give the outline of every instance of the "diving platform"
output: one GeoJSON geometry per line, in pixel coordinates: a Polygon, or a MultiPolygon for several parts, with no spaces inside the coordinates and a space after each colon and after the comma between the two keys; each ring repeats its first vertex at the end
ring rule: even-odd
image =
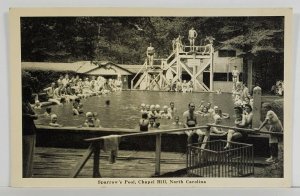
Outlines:
{"type": "Polygon", "coordinates": [[[145,62],[138,73],[137,73],[131,82],[131,89],[146,90],[170,90],[171,87],[177,84],[182,84],[184,80],[183,75],[187,76],[190,80],[193,86],[193,90],[201,92],[202,91],[209,92],[213,92],[213,57],[214,49],[212,43],[202,46],[194,46],[194,47],[177,44],[175,50],[165,59],[154,59],[154,63],[157,65],[149,66],[147,58],[145,62]],[[203,76],[204,72],[209,72],[209,83],[205,83],[203,80],[203,76]]]}

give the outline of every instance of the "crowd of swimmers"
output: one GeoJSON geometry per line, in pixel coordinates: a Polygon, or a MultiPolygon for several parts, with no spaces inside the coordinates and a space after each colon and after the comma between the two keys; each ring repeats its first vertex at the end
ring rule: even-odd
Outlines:
{"type": "MultiPolygon", "coordinates": [[[[199,126],[198,120],[199,118],[208,117],[207,119],[215,125],[221,125],[223,120],[224,119],[229,118],[229,115],[224,115],[218,106],[211,107],[211,103],[206,104],[206,106],[203,101],[202,101],[197,109],[193,102],[188,103],[188,110],[183,113],[181,121],[176,108],[175,107],[174,102],[170,102],[170,106],[163,106],[163,110],[161,110],[159,105],[151,105],[141,104],[141,118],[139,122],[140,131],[148,131],[152,129],[158,129],[160,125],[160,119],[174,119],[172,125],[176,126],[173,128],[190,128],[199,126]]],[[[264,122],[257,128],[252,127],[253,116],[252,107],[249,103],[234,106],[234,116],[233,114],[234,122],[232,127],[254,130],[251,134],[258,134],[261,129],[265,127],[271,132],[283,132],[283,128],[281,122],[275,112],[271,110],[272,108],[270,104],[266,103],[263,104],[263,110],[266,115],[264,122]]],[[[230,149],[233,140],[244,141],[244,143],[248,136],[248,132],[240,130],[223,128],[211,126],[209,134],[217,136],[226,137],[227,141],[224,150],[230,149]]],[[[197,138],[197,142],[201,143],[207,134],[206,130],[196,128],[184,132],[187,136],[187,143],[190,144],[197,138]]],[[[269,140],[271,156],[265,161],[270,162],[274,162],[278,161],[278,145],[279,139],[275,134],[270,134],[269,140]]]]}
{"type": "MultiPolygon", "coordinates": [[[[171,124],[176,126],[175,127],[180,129],[179,125],[184,125],[184,123],[180,121],[180,117],[176,108],[175,107],[175,103],[170,101],[169,106],[165,105],[164,105],[161,110],[161,106],[157,104],[149,105],[151,104],[146,104],[142,103],[140,108],[141,118],[139,122],[140,130],[141,131],[147,131],[152,128],[159,128],[161,123],[160,124],[160,119],[174,120],[175,121],[171,124]]],[[[200,117],[206,117],[209,121],[213,121],[217,120],[216,115],[218,115],[221,119],[225,119],[229,118],[229,114],[225,113],[222,113],[222,109],[217,106],[212,107],[211,103],[204,104],[206,103],[202,100],[199,106],[195,112],[195,116],[200,117]]],[[[186,119],[186,114],[183,115],[183,119],[186,119]]]]}
{"type": "MultiPolygon", "coordinates": [[[[80,100],[93,96],[97,96],[113,92],[122,90],[122,83],[119,76],[118,79],[106,79],[100,76],[96,78],[95,76],[87,77],[83,79],[78,76],[79,75],[70,77],[69,74],[65,74],[65,76],[60,76],[56,82],[52,82],[50,86],[44,89],[43,91],[46,92],[48,102],[59,105],[68,104],[72,101],[72,111],[69,112],[75,115],[79,115],[84,114],[83,105],[80,100]]],[[[82,126],[87,127],[100,127],[100,121],[97,117],[97,112],[85,112],[86,119],[82,126]]],[[[42,116],[50,119],[49,125],[55,127],[61,127],[62,125],[57,123],[58,117],[56,114],[52,113],[52,107],[47,107],[45,112],[42,116]]],[[[37,94],[35,97],[35,103],[32,105],[33,109],[41,109],[42,104],[40,102],[37,94]]],[[[107,105],[111,104],[110,103],[109,99],[104,103],[107,105]]]]}
{"type": "Polygon", "coordinates": [[[65,76],[61,75],[57,81],[51,83],[49,87],[48,87],[43,90],[47,95],[48,101],[56,104],[60,104],[78,99],[79,98],[85,98],[97,95],[106,94],[110,92],[121,91],[122,89],[122,82],[120,78],[116,79],[106,79],[101,76],[96,77],[94,76],[82,78],[78,76],[79,75],[70,77],[69,74],[65,74],[65,76]]]}
{"type": "MultiPolygon", "coordinates": [[[[148,131],[152,129],[159,129],[161,126],[161,120],[165,119],[175,128],[189,128],[199,126],[198,119],[204,118],[215,125],[222,124],[223,119],[230,118],[229,114],[223,112],[219,106],[214,106],[210,103],[205,103],[203,99],[197,108],[193,102],[188,104],[188,110],[181,115],[178,112],[173,101],[167,105],[161,106],[157,104],[141,104],[140,109],[141,118],[139,121],[139,131],[148,131]]],[[[83,107],[81,99],[95,95],[106,94],[110,92],[119,90],[118,85],[114,86],[115,82],[98,77],[96,81],[94,77],[86,78],[84,83],[79,77],[72,77],[67,83],[68,75],[62,77],[55,83],[51,85],[52,91],[48,88],[45,89],[50,99],[57,99],[54,103],[61,104],[68,101],[73,101],[72,111],[73,115],[79,115],[84,114],[83,107]]],[[[253,111],[252,113],[253,103],[253,99],[250,94],[248,89],[244,83],[237,82],[233,91],[234,113],[233,117],[234,121],[233,127],[248,129],[252,129],[253,111]]],[[[226,137],[227,141],[224,150],[231,149],[231,140],[245,140],[248,136],[247,132],[234,129],[226,129],[212,126],[209,133],[226,137]]],[[[263,109],[266,110],[266,118],[260,127],[254,130],[260,131],[265,125],[271,132],[281,132],[283,129],[280,121],[276,114],[272,111],[270,105],[263,105],[263,109]]],[[[86,119],[80,127],[101,127],[99,119],[96,112],[85,112],[86,119]]],[[[193,129],[185,132],[187,136],[187,143],[192,143],[196,135],[197,142],[202,142],[206,134],[206,130],[197,129],[193,129]]],[[[270,140],[271,157],[266,160],[269,162],[276,161],[278,156],[278,138],[270,133],[270,140]]],[[[50,118],[49,126],[58,127],[63,126],[58,123],[58,116],[51,111],[51,107],[48,107],[43,115],[50,118]]],[[[110,104],[109,99],[106,104],[110,104]]]]}

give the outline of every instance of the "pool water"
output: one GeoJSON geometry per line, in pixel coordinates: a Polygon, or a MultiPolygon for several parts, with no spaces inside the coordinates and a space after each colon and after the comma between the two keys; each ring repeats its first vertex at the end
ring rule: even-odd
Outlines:
{"type": "MultiPolygon", "coordinates": [[[[120,92],[115,92],[110,94],[90,97],[86,99],[82,99],[81,102],[83,105],[84,112],[97,112],[102,127],[119,128],[136,128],[141,117],[140,108],[141,103],[150,104],[159,104],[161,108],[165,105],[169,106],[170,101],[174,101],[181,122],[183,112],[187,110],[189,102],[194,102],[197,110],[199,107],[201,100],[205,101],[205,105],[208,102],[212,103],[212,107],[216,105],[221,109],[223,113],[229,113],[231,117],[230,119],[224,119],[222,124],[229,125],[233,125],[233,119],[232,115],[234,106],[231,94],[223,93],[224,94],[206,93],[188,93],[166,92],[135,91],[134,91],[124,91],[120,92]],[[110,106],[106,105],[106,100],[110,100],[110,106]]],[[[52,112],[58,115],[58,123],[64,126],[78,126],[83,125],[85,118],[85,113],[78,116],[74,116],[72,110],[72,102],[61,106],[57,105],[52,106],[52,112]]],[[[173,120],[160,120],[162,130],[163,129],[172,128],[171,123],[172,125],[173,120]]],[[[204,117],[198,117],[198,124],[203,125],[208,122],[212,123],[212,118],[204,117]]],[[[47,125],[50,121],[49,119],[41,118],[36,122],[39,124],[43,124],[47,125]]],[[[43,108],[36,112],[41,114],[45,112],[45,108],[43,108]]]]}

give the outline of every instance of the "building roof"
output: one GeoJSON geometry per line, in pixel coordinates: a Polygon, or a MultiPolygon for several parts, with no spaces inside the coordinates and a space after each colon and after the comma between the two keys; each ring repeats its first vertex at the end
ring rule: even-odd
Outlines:
{"type": "Polygon", "coordinates": [[[138,72],[142,66],[140,65],[119,65],[109,61],[77,61],[79,62],[67,63],[63,63],[41,62],[22,62],[21,64],[21,68],[27,70],[57,71],[58,72],[73,72],[81,74],[98,75],[130,75],[134,74],[138,72]]]}
{"type": "Polygon", "coordinates": [[[61,72],[65,71],[76,72],[80,67],[84,65],[87,61],[79,61],[81,62],[67,63],[60,63],[42,62],[22,62],[21,64],[21,68],[27,70],[32,70],[53,71],[61,71],[61,72]]]}
{"type": "Polygon", "coordinates": [[[123,64],[119,64],[119,66],[125,69],[130,71],[131,72],[136,74],[137,73],[138,73],[143,66],[144,65],[137,65],[123,64]]]}

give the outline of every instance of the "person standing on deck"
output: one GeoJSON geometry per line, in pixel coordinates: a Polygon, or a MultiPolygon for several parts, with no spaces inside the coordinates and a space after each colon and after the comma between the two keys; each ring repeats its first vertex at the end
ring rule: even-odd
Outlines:
{"type": "MultiPolygon", "coordinates": [[[[192,127],[196,127],[197,125],[197,114],[195,112],[195,104],[192,102],[190,102],[188,106],[189,108],[188,110],[183,113],[183,119],[184,127],[187,128],[192,127]]],[[[196,133],[198,136],[198,140],[201,140],[202,138],[202,131],[199,129],[195,130],[191,130],[187,131],[184,132],[186,133],[188,138],[187,139],[187,143],[190,144],[192,143],[192,136],[196,133]]]]}
{"type": "MultiPolygon", "coordinates": [[[[272,132],[283,132],[283,127],[281,122],[275,112],[270,109],[272,109],[270,104],[268,103],[264,103],[262,107],[265,112],[267,112],[266,115],[266,117],[264,121],[260,126],[258,129],[254,129],[257,131],[260,131],[264,126],[268,126],[269,131],[272,132]]],[[[273,134],[270,134],[269,137],[270,156],[270,158],[266,159],[266,162],[277,162],[278,160],[278,143],[279,141],[277,136],[273,134]]]]}
{"type": "Polygon", "coordinates": [[[151,67],[152,69],[153,65],[154,55],[155,51],[154,46],[153,48],[151,42],[149,47],[148,47],[146,52],[149,64],[151,67]]]}
{"type": "Polygon", "coordinates": [[[178,50],[178,52],[182,52],[183,50],[182,38],[184,38],[180,35],[176,38],[175,42],[176,46],[176,50],[178,50]]]}
{"type": "Polygon", "coordinates": [[[26,178],[32,177],[33,163],[33,158],[35,149],[36,135],[36,129],[35,125],[34,120],[38,119],[38,117],[33,110],[31,106],[30,102],[32,98],[32,89],[28,86],[26,86],[22,88],[22,146],[23,160],[22,158],[23,164],[22,162],[23,168],[23,177],[26,178]]]}
{"type": "Polygon", "coordinates": [[[194,51],[195,41],[195,40],[198,35],[195,29],[193,27],[189,30],[188,37],[188,38],[190,42],[191,51],[194,51]]]}
{"type": "Polygon", "coordinates": [[[238,81],[239,83],[239,75],[240,73],[238,69],[237,71],[237,67],[235,64],[234,69],[233,71],[232,69],[232,80],[234,84],[235,85],[238,81]]]}

